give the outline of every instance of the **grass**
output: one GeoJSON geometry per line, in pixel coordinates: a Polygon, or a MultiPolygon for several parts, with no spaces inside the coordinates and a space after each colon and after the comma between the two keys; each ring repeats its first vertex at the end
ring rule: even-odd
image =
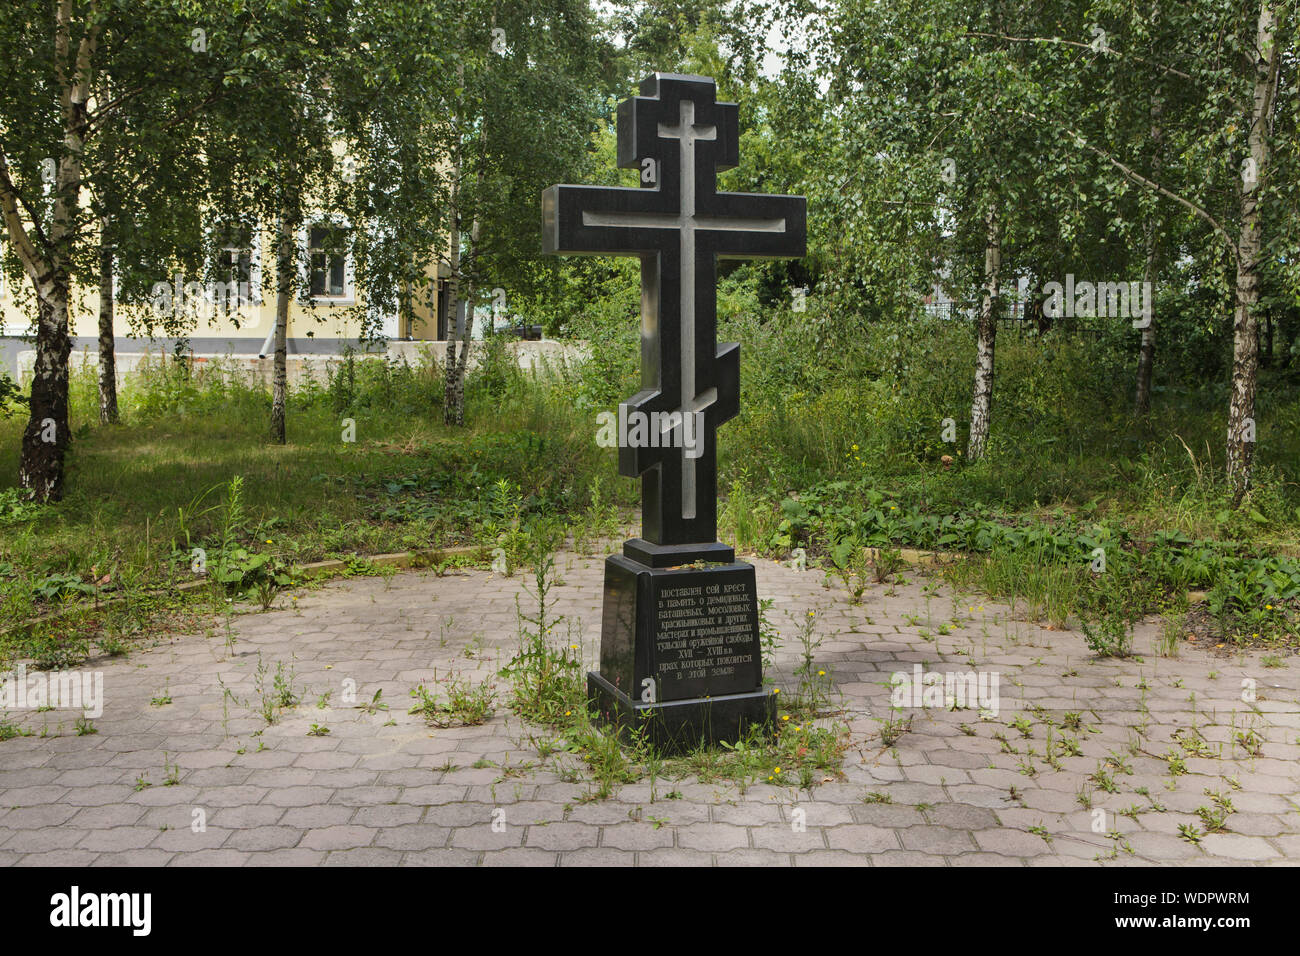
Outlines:
{"type": "Polygon", "coordinates": [[[992,596],[1006,599],[1014,612],[1020,610],[1029,621],[1047,620],[1055,629],[1066,629],[1071,613],[1078,607],[1080,594],[1086,583],[1087,569],[1078,565],[1070,566],[1046,556],[1040,544],[1027,549],[1000,545],[987,554],[973,555],[945,569],[946,578],[960,590],[977,590],[992,596]]]}
{"type": "MultiPolygon", "coordinates": [[[[165,611],[197,602],[200,611],[212,611],[211,595],[178,600],[177,586],[217,577],[228,568],[254,603],[269,606],[295,566],[328,557],[354,559],[353,573],[366,573],[364,554],[519,539],[539,514],[565,514],[589,541],[612,532],[632,497],[631,482],[614,483],[614,458],[591,442],[585,419],[551,390],[521,390],[513,402],[470,391],[470,419],[486,423],[468,431],[448,430],[431,407],[418,414],[401,402],[346,410],[358,422],[357,441],[341,442],[332,394],[317,387],[295,392],[288,413],[290,443],[281,447],[265,440],[270,401],[261,389],[212,367],[181,383],[174,368],[129,381],[121,393],[125,425],[93,428],[93,382],[79,375],[73,388],[74,445],[69,455],[68,494],[57,506],[28,505],[11,489],[0,489],[0,663],[41,649],[71,648],[71,660],[84,659],[87,642],[112,631],[114,621],[148,621],[153,603],[165,611]],[[85,611],[42,627],[40,620],[74,606],[85,611]],[[124,597],[131,610],[120,616],[100,603],[124,597]],[[228,499],[239,498],[233,515],[228,499]]],[[[23,422],[0,419],[0,453],[16,458],[23,422]]]]}
{"type": "MultiPolygon", "coordinates": [[[[960,415],[969,379],[968,330],[937,322],[869,324],[842,356],[741,308],[722,317],[721,335],[741,342],[747,354],[742,414],[719,433],[720,537],[754,551],[836,573],[854,598],[897,579],[901,547],[939,548],[963,556],[946,573],[954,584],[1009,600],[1020,615],[1058,628],[1086,624],[1094,629],[1097,653],[1127,654],[1125,619],[1167,609],[1186,618],[1162,637],[1160,653],[1176,654],[1178,632],[1275,650],[1300,646],[1300,564],[1285,557],[1300,550],[1300,401],[1284,369],[1262,377],[1256,483],[1242,508],[1229,508],[1221,479],[1222,396],[1214,385],[1170,383],[1144,422],[1126,417],[1130,357],[1121,342],[1011,336],[998,344],[998,410],[987,461],[944,467],[938,457],[961,449],[942,440],[934,423],[960,415]],[[1152,584],[1116,604],[1104,592],[1119,578],[1152,584]],[[875,359],[902,349],[929,357],[910,369],[875,359]],[[1102,546],[1108,570],[1094,574],[1085,557],[1102,546]],[[1188,590],[1209,592],[1204,608],[1187,610],[1188,590]]],[[[538,539],[568,538],[582,549],[622,536],[638,497],[636,482],[618,476],[615,453],[595,445],[595,413],[636,390],[636,336],[597,340],[592,361],[532,376],[490,359],[467,383],[466,429],[442,425],[440,368],[351,359],[326,381],[307,383],[289,398],[287,446],[268,442],[269,398],[263,387],[216,363],[189,372],[171,363],[128,378],[120,393],[124,425],[98,426],[93,369],[74,374],[67,494],[56,506],[31,505],[12,487],[0,486],[0,665],[25,656],[50,667],[128,651],[136,640],[212,615],[230,597],[269,608],[307,561],[342,557],[350,574],[386,573],[368,558],[378,553],[466,544],[481,547],[484,566],[495,552],[505,573],[528,567],[538,539]],[[180,592],[180,586],[216,578],[223,586],[180,592]],[[344,441],[342,420],[354,422],[355,441],[344,441]]],[[[16,461],[24,421],[0,418],[0,458],[16,461]]]]}
{"type": "Polygon", "coordinates": [[[490,682],[474,682],[461,676],[451,675],[438,682],[435,674],[435,681],[442,691],[419,685],[411,691],[411,697],[417,701],[408,712],[422,716],[430,726],[441,728],[475,726],[485,723],[494,713],[497,696],[495,688],[490,682]]]}

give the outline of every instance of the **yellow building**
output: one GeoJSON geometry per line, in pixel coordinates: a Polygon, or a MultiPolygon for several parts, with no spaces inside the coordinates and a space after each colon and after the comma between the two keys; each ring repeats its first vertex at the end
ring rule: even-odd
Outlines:
{"type": "MultiPolygon", "coordinates": [[[[114,319],[116,353],[123,355],[174,350],[177,340],[162,333],[159,313],[178,309],[185,318],[187,351],[200,355],[257,357],[271,352],[276,308],[275,261],[269,232],[219,249],[220,262],[212,277],[199,282],[180,276],[164,277],[154,284],[152,306],[116,307],[114,319]],[[146,333],[152,317],[155,336],[146,333]]],[[[367,307],[364,291],[357,288],[351,254],[331,248],[330,234],[349,225],[337,219],[311,218],[298,232],[300,282],[310,295],[291,302],[287,326],[288,350],[291,355],[329,355],[347,348],[366,349],[358,338],[362,326],[356,306],[367,307]]],[[[447,337],[446,278],[440,278],[403,313],[395,304],[375,311],[373,327],[389,341],[442,341],[447,337]]],[[[31,339],[23,338],[33,330],[34,303],[27,288],[13,289],[9,277],[0,277],[0,362],[13,376],[18,374],[17,355],[33,347],[31,339]]],[[[82,287],[74,291],[69,324],[75,354],[98,351],[99,292],[82,287]]],[[[433,265],[425,273],[433,279],[433,265]]]]}

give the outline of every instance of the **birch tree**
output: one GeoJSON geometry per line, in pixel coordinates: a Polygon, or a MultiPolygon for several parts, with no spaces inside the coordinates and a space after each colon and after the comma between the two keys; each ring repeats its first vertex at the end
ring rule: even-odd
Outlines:
{"type": "MultiPolygon", "coordinates": [[[[1001,34],[1011,27],[1046,15],[1040,5],[1002,1],[973,7],[941,0],[904,0],[886,5],[857,0],[835,4],[823,42],[831,73],[828,101],[836,122],[835,175],[830,178],[851,225],[838,227],[847,235],[861,222],[864,237],[889,237],[890,243],[854,253],[872,259],[878,276],[901,276],[899,258],[912,258],[927,266],[920,274],[908,270],[906,280],[924,279],[926,285],[892,301],[912,313],[936,285],[943,285],[962,311],[973,303],[975,364],[969,416],[968,459],[977,461],[986,455],[992,420],[997,325],[1008,277],[1040,271],[1043,246],[1058,240],[1057,215],[1044,214],[1054,206],[1069,211],[1068,182],[1057,145],[1005,120],[1011,105],[1040,97],[1038,73],[1050,66],[1035,47],[993,47],[975,38],[980,34],[1001,34]]],[[[896,292],[879,290],[881,300],[889,302],[896,292]]]]}
{"type": "Polygon", "coordinates": [[[464,388],[477,292],[490,280],[505,283],[540,252],[539,195],[546,186],[562,181],[582,167],[595,115],[603,101],[596,80],[599,67],[594,20],[587,4],[573,0],[541,0],[512,4],[470,1],[457,6],[459,17],[455,64],[457,87],[454,96],[443,104],[449,178],[447,185],[446,243],[440,259],[448,274],[448,340],[445,361],[444,422],[455,426],[464,422],[464,388]],[[465,315],[463,323],[456,321],[462,301],[465,315]]]}
{"type": "MultiPolygon", "coordinates": [[[[68,389],[71,308],[74,290],[99,287],[105,264],[98,252],[106,221],[91,208],[87,193],[108,196],[110,183],[139,185],[162,176],[174,176],[154,150],[126,147],[113,161],[99,144],[112,130],[121,144],[156,143],[161,136],[181,145],[192,144],[198,116],[237,90],[238,79],[224,58],[194,56],[195,32],[249,14],[238,0],[209,0],[203,5],[177,0],[11,0],[0,23],[0,58],[10,75],[0,91],[0,211],[9,242],[31,284],[36,312],[35,364],[19,466],[20,483],[35,500],[57,500],[63,493],[65,456],[70,440],[68,389]],[[112,88],[100,83],[105,75],[115,78],[112,88]]],[[[127,217],[109,225],[109,230],[143,226],[127,217]]],[[[232,30],[236,45],[247,46],[245,35],[232,30]]]]}
{"type": "MultiPolygon", "coordinates": [[[[18,98],[7,94],[0,130],[0,206],[10,241],[34,287],[37,310],[36,355],[30,399],[30,418],[23,436],[19,481],[38,500],[58,499],[62,493],[64,456],[70,440],[68,410],[69,310],[81,217],[80,200],[86,139],[91,129],[90,90],[105,25],[105,12],[95,3],[80,8],[70,0],[60,0],[51,11],[32,4],[11,14],[1,41],[5,52],[26,53],[18,62],[29,69],[29,80],[40,75],[54,102],[43,101],[39,127],[18,115],[18,98]],[[52,70],[39,67],[42,54],[48,55],[52,70]]],[[[29,99],[21,105],[30,110],[35,104],[29,99]]]]}
{"type": "MultiPolygon", "coordinates": [[[[1203,274],[1216,275],[1215,259],[1227,258],[1231,274],[1222,291],[1233,332],[1225,469],[1231,495],[1238,504],[1250,488],[1257,431],[1255,418],[1260,345],[1259,301],[1262,278],[1266,272],[1293,292],[1300,286],[1285,237],[1295,235],[1294,212],[1276,207],[1297,173],[1295,150],[1278,150],[1279,128],[1294,136],[1296,99],[1278,97],[1284,74],[1295,83],[1298,26],[1293,5],[1279,0],[1200,0],[1184,4],[1155,3],[1138,7],[1116,0],[1105,0],[1086,9],[1106,38],[1110,73],[1094,72],[1085,86],[1078,75],[1057,73],[1043,101],[1008,104],[1008,117],[1074,143],[1078,153],[1094,156],[1115,189],[1138,188],[1160,203],[1147,206],[1134,234],[1148,233],[1146,278],[1159,275],[1161,236],[1176,214],[1188,256],[1208,263],[1203,274]],[[1134,96],[1134,80],[1158,94],[1153,98],[1134,96]]],[[[984,35],[985,41],[998,46],[1060,47],[1062,38],[1030,28],[984,35]]],[[[1155,330],[1149,330],[1140,347],[1136,409],[1143,413],[1148,399],[1155,330]]]]}

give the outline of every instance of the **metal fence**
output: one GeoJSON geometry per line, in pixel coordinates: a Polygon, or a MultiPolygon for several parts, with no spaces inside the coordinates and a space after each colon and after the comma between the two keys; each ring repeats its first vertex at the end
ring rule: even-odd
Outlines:
{"type": "MultiPolygon", "coordinates": [[[[1101,335],[1102,330],[1095,319],[1082,319],[1071,317],[1048,317],[1043,315],[1038,304],[1030,300],[1013,300],[999,299],[996,318],[1000,331],[1023,332],[1043,332],[1051,330],[1070,335],[1091,336],[1101,335]]],[[[938,319],[975,322],[983,303],[944,302],[923,304],[923,314],[938,319]]]]}

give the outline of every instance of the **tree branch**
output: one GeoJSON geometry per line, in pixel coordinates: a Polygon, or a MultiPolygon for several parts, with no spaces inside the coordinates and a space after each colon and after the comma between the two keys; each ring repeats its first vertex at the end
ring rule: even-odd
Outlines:
{"type": "Polygon", "coordinates": [[[1084,148],[1109,163],[1128,179],[1162,195],[1187,209],[1210,226],[1226,243],[1235,262],[1237,255],[1237,242],[1217,219],[1201,206],[1136,171],[1104,150],[1092,144],[1078,131],[1027,110],[1012,108],[1011,112],[1063,130],[1071,135],[1084,148]]]}
{"type": "MultiPolygon", "coordinates": [[[[49,264],[39,252],[28,234],[17,206],[18,194],[11,179],[7,159],[4,153],[0,151],[0,211],[3,215],[8,233],[27,272],[38,285],[46,281],[50,271],[49,264]]],[[[39,223],[34,223],[43,247],[45,243],[39,233],[39,223]]]]}
{"type": "MultiPolygon", "coordinates": [[[[1020,37],[1001,34],[968,31],[964,37],[996,39],[1010,42],[1073,46],[1097,52],[1090,43],[1069,40],[1058,37],[1020,37]]],[[[1195,78],[1191,75],[1174,67],[1128,53],[1127,58],[1156,68],[1194,82],[1195,78]]],[[[1107,53],[1123,58],[1125,54],[1108,48],[1107,53]]]]}

